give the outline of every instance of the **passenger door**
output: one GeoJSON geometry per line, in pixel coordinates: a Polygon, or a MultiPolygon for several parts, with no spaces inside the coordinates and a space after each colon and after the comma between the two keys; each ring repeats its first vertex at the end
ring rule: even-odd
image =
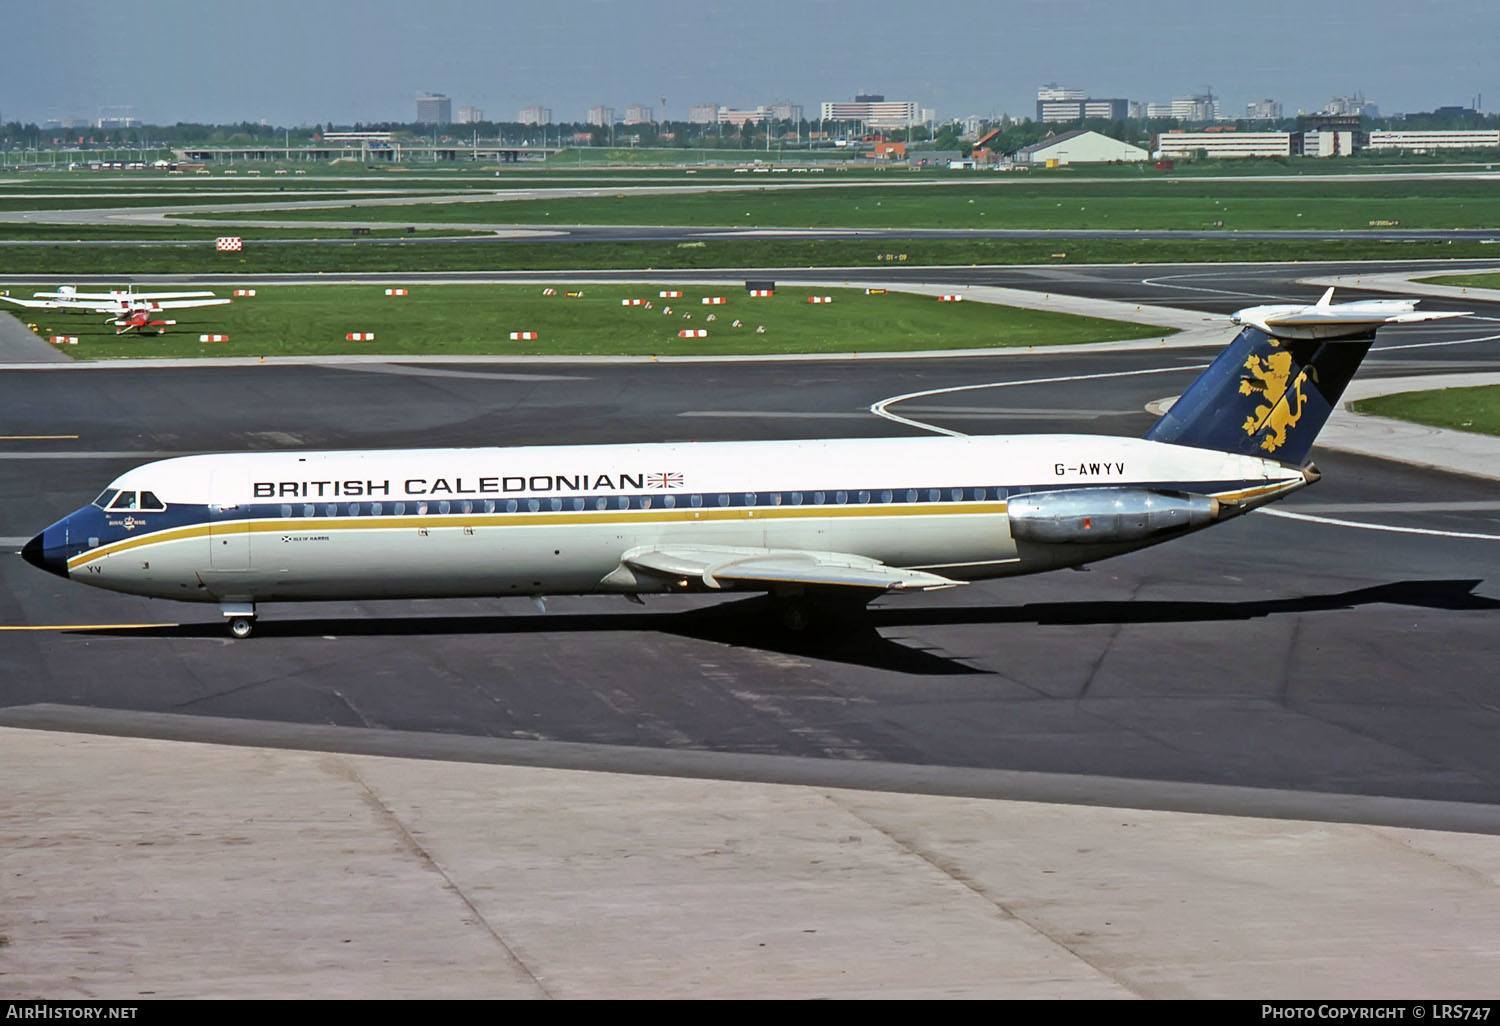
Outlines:
{"type": "Polygon", "coordinates": [[[216,472],[211,475],[210,495],[213,500],[209,508],[210,526],[210,566],[217,571],[246,571],[250,569],[250,520],[245,518],[245,511],[236,503],[241,493],[239,475],[216,472]]]}

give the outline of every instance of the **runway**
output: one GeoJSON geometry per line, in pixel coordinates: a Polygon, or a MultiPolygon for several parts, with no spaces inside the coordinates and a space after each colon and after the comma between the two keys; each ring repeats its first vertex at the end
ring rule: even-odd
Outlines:
{"type": "MultiPolygon", "coordinates": [[[[0,559],[0,725],[475,764],[496,795],[478,816],[536,831],[527,767],[676,777],[694,786],[690,818],[742,807],[725,785],[857,788],[870,795],[849,808],[988,897],[1021,885],[963,846],[976,820],[904,820],[880,804],[903,795],[1028,802],[1107,807],[1085,833],[1037,819],[1048,853],[1089,849],[1115,809],[1252,817],[1500,836],[1500,714],[1492,683],[1500,652],[1500,494],[1494,481],[1314,448],[1323,480],[1276,507],[1311,518],[1424,532],[1402,534],[1259,514],[1092,568],[878,601],[862,628],[828,639],[792,639],[761,630],[758,598],[554,599],[543,612],[524,599],[266,606],[252,641],[231,642],[215,609],[106,594],[0,559]]],[[[121,469],[171,454],[211,451],[906,435],[914,428],[871,415],[870,406],[910,392],[984,383],[1035,382],[925,397],[894,407],[913,419],[963,432],[1145,433],[1149,403],[1179,391],[1213,354],[1206,348],[843,361],[362,364],[10,369],[0,387],[0,537],[15,544],[95,495],[121,469]]],[[[1360,266],[1296,267],[890,270],[888,280],[944,280],[1073,293],[1216,313],[1270,299],[1317,298],[1310,274],[1355,274],[1360,266]]],[[[1080,976],[1039,955],[1002,981],[953,953],[954,977],[902,977],[903,993],[1018,994],[1051,979],[1062,996],[1248,996],[1271,980],[1235,957],[1152,983],[1164,957],[1122,938],[1118,963],[1091,953],[1093,919],[1062,931],[1015,913],[1091,968],[1080,976]]],[[[1493,304],[1471,303],[1481,319],[1385,330],[1360,378],[1500,371],[1493,304]]],[[[565,934],[513,922],[525,893],[491,907],[458,872],[453,886],[510,945],[526,968],[563,957],[565,934]]],[[[803,956],[823,974],[808,985],[784,965],[768,976],[771,993],[849,993],[829,982],[896,938],[873,938],[847,921],[833,948],[803,956]]],[[[1182,833],[1179,864],[1158,851],[1120,864],[1121,879],[1163,871],[1162,897],[1201,866],[1230,865],[1242,853],[1182,833]]],[[[606,981],[585,957],[557,980],[516,979],[511,997],[543,991],[613,996],[631,992],[627,973],[606,981]]],[[[732,908],[781,910],[829,881],[806,867],[732,908]]],[[[601,777],[548,817],[608,799],[652,811],[657,800],[601,777]]],[[[1430,950],[1452,951],[1492,922],[1486,897],[1434,935],[1430,950]]],[[[971,937],[924,895],[896,888],[903,907],[933,909],[896,929],[971,937]]],[[[422,770],[377,769],[366,758],[359,771],[384,803],[399,780],[422,780],[425,796],[448,793],[422,770]]],[[[1310,893],[1283,910],[1298,937],[1316,935],[1325,910],[1310,893]]],[[[1298,976],[1317,994],[1350,993],[1354,963],[1298,976]]],[[[687,994],[750,994],[754,968],[703,980],[687,994]]],[[[1476,964],[1452,958],[1446,983],[1487,979],[1476,964]]],[[[1406,958],[1402,945],[1363,964],[1388,974],[1406,958]]],[[[420,839],[444,814],[434,807],[402,828],[420,839]]],[[[1338,958],[1312,941],[1277,953],[1282,957],[1338,958]]],[[[666,812],[652,823],[670,845],[686,825],[666,812]]],[[[531,899],[538,917],[582,903],[531,899]]],[[[354,975],[308,976],[311,995],[354,975]]],[[[596,863],[608,888],[625,855],[596,863]]],[[[1239,830],[1192,820],[1205,839],[1239,830]]],[[[313,797],[298,815],[331,824],[313,797]]],[[[1322,887],[1353,868],[1346,849],[1322,887]]],[[[706,911],[679,918],[734,930],[706,911]]],[[[612,850],[590,826],[576,842],[612,850]]],[[[1256,953],[1277,946],[1248,923],[1256,953]]],[[[492,994],[476,977],[451,993],[492,994]]],[[[1158,944],[1165,919],[1138,919],[1158,944]]],[[[1051,901],[1108,902],[1089,890],[1051,901]]],[[[1255,844],[1258,859],[1292,834],[1255,844]]],[[[726,893],[706,878],[700,901],[726,893]]],[[[434,840],[439,865],[457,856],[434,840]]],[[[1186,936],[1215,933],[1196,918],[1186,936]]],[[[829,271],[776,274],[829,280],[829,271]]],[[[122,760],[119,773],[151,772],[122,760]]]]}

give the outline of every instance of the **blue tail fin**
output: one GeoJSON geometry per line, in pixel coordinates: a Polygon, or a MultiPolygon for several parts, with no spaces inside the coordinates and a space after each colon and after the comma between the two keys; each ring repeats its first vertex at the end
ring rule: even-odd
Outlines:
{"type": "Polygon", "coordinates": [[[1150,440],[1266,457],[1299,464],[1305,460],[1316,437],[1373,342],[1374,328],[1359,337],[1331,340],[1274,338],[1256,327],[1246,327],[1144,436],[1150,440]]]}

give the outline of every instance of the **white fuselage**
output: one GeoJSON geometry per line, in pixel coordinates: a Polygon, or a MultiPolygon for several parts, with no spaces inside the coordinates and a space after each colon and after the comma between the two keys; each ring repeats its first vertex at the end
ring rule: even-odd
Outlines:
{"type": "Polygon", "coordinates": [[[1108,545],[1047,545],[1013,539],[1006,504],[1019,493],[1124,486],[1175,490],[1215,497],[1235,511],[1260,505],[1307,483],[1303,471],[1277,461],[1136,439],[1086,435],[1031,436],[526,447],[353,452],[263,453],[185,457],[148,464],[121,475],[109,488],[159,499],[151,509],[85,508],[47,529],[46,544],[72,579],[121,592],[205,602],[657,592],[684,585],[625,565],[634,552],[685,547],[695,550],[845,553],[963,581],[1078,565],[1163,539],[1108,545]]]}

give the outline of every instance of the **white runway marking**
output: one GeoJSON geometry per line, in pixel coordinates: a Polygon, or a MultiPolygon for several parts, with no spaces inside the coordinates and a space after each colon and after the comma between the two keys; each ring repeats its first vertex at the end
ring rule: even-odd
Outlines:
{"type": "Polygon", "coordinates": [[[1500,335],[1489,335],[1479,337],[1436,342],[1414,343],[1402,345],[1386,346],[1371,351],[1372,356],[1396,350],[1403,350],[1417,348],[1439,347],[1475,343],[1479,343],[1500,340],[1500,335]]]}
{"type": "Polygon", "coordinates": [[[888,410],[891,405],[918,398],[982,389],[1071,382],[1153,374],[1195,371],[1202,371],[1208,364],[1197,364],[1126,371],[997,382],[932,389],[908,393],[881,400],[871,405],[869,411],[877,416],[923,430],[962,438],[965,433],[940,427],[898,415],[888,410]]]}
{"type": "MultiPolygon", "coordinates": [[[[913,412],[933,414],[948,418],[993,420],[1018,419],[1075,421],[1110,416],[1134,416],[1138,410],[1117,410],[957,407],[932,406],[915,408],[913,412]]],[[[682,418],[764,419],[861,419],[869,415],[868,411],[763,411],[741,410],[689,410],[676,415],[682,418]]]]}
{"type": "Polygon", "coordinates": [[[1206,293],[1223,296],[1266,301],[1288,301],[1276,295],[1268,293],[1251,293],[1228,289],[1178,284],[1171,281],[1172,278],[1211,279],[1217,276],[1218,272],[1198,273],[1155,277],[1141,279],[1141,283],[1149,287],[1158,288],[1167,288],[1206,293]]]}
{"type": "Polygon", "coordinates": [[[1432,529],[1368,523],[1296,513],[1280,509],[1263,508],[1252,511],[1269,516],[1323,524],[1327,525],[1388,532],[1462,539],[1500,541],[1500,535],[1471,532],[1460,532],[1432,529]]]}
{"type": "Polygon", "coordinates": [[[695,411],[682,411],[676,416],[684,418],[719,418],[740,419],[747,418],[770,419],[861,419],[868,414],[864,412],[844,411],[748,411],[725,410],[721,411],[695,411]]]}
{"type": "Polygon", "coordinates": [[[1308,503],[1299,502],[1297,508],[1304,513],[1343,513],[1436,512],[1493,511],[1500,512],[1500,501],[1487,500],[1443,501],[1397,501],[1387,502],[1375,501],[1353,502],[1308,503]]]}

